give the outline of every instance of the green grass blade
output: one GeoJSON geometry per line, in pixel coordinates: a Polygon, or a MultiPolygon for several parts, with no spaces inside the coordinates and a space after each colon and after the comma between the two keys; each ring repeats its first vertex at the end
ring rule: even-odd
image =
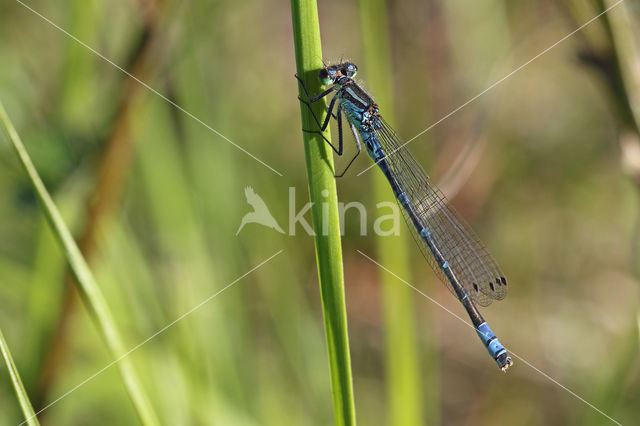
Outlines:
{"type": "MultiPolygon", "coordinates": [[[[72,237],[50,195],[46,189],[35,168],[16,130],[10,120],[0,101],[0,119],[36,193],[37,197],[43,208],[46,217],[63,250],[76,281],[78,288],[93,319],[96,323],[102,335],[113,358],[116,359],[124,354],[125,350],[121,337],[105,299],[79,249],[72,237]]],[[[134,404],[141,421],[146,425],[153,425],[158,424],[156,416],[140,384],[129,358],[122,358],[117,364],[127,390],[134,404]]]]}
{"type": "MultiPolygon", "coordinates": [[[[381,299],[385,340],[385,382],[388,405],[388,425],[423,425],[423,407],[425,403],[421,394],[421,376],[413,291],[389,274],[383,273],[379,275],[381,287],[381,299]]],[[[393,107],[391,58],[388,25],[386,15],[386,5],[384,0],[359,1],[359,6],[365,62],[362,68],[367,84],[381,108],[382,113],[388,122],[395,123],[393,107]]],[[[400,276],[410,279],[410,254],[406,231],[397,236],[377,236],[376,242],[379,261],[400,276]]],[[[371,172],[375,202],[395,202],[395,198],[383,173],[371,172]]],[[[437,407],[437,403],[428,400],[428,408],[437,407]]],[[[436,362],[429,360],[435,368],[436,362]]]]}
{"type": "MultiPolygon", "coordinates": [[[[633,316],[630,322],[628,330],[623,334],[624,338],[620,339],[620,343],[613,347],[609,348],[611,362],[604,368],[592,387],[594,392],[593,403],[603,412],[609,414],[616,418],[616,411],[619,407],[627,389],[631,386],[632,380],[629,374],[637,363],[639,346],[640,317],[633,316]]],[[[585,426],[597,426],[605,423],[601,414],[593,410],[586,410],[585,415],[580,423],[585,426]]]]}
{"type": "MultiPolygon", "coordinates": [[[[617,110],[623,132],[620,138],[620,144],[625,147],[624,139],[633,141],[633,146],[637,146],[640,129],[640,111],[637,100],[640,93],[640,72],[636,66],[640,58],[638,54],[638,46],[635,36],[637,29],[628,4],[623,3],[603,16],[603,25],[607,36],[611,44],[612,64],[611,71],[607,74],[612,97],[618,104],[617,110]]],[[[619,340],[623,342],[610,351],[612,360],[609,364],[610,368],[606,369],[600,376],[598,385],[594,386],[596,406],[604,412],[613,414],[625,397],[625,391],[630,385],[629,371],[632,371],[637,360],[640,349],[638,320],[640,315],[636,314],[632,320],[624,338],[619,340]]],[[[588,412],[581,423],[588,426],[602,424],[602,417],[595,412],[588,412]]],[[[596,1],[598,12],[603,12],[618,3],[607,0],[596,1]]],[[[630,167],[628,171],[634,178],[636,185],[640,170],[636,167],[630,167]]],[[[636,258],[635,265],[637,274],[640,261],[636,258]]]]}
{"type": "MultiPolygon", "coordinates": [[[[312,204],[312,219],[316,235],[315,239],[316,257],[318,270],[333,395],[335,421],[336,425],[355,425],[355,415],[344,291],[343,269],[335,181],[333,174],[333,162],[332,151],[319,135],[305,132],[303,136],[310,197],[312,204]],[[326,216],[323,221],[323,204],[326,216]]],[[[291,6],[297,73],[304,80],[309,93],[319,93],[320,83],[317,74],[322,65],[322,56],[317,8],[316,2],[312,0],[292,0],[291,6]]],[[[307,108],[301,103],[302,129],[313,129],[316,125],[307,108]]],[[[318,117],[324,117],[326,113],[326,102],[320,101],[314,105],[314,111],[318,117]]],[[[300,97],[305,95],[299,87],[300,97]]],[[[326,137],[330,137],[329,132],[325,132],[326,137]]],[[[292,76],[292,84],[296,84],[292,76]]]]}
{"type": "Polygon", "coordinates": [[[7,343],[0,328],[0,350],[8,369],[12,383],[27,423],[30,426],[34,426],[39,425],[39,421],[38,421],[17,369],[14,362],[7,343]]]}
{"type": "Polygon", "coordinates": [[[603,12],[613,7],[617,9],[604,14],[603,17],[604,26],[611,43],[611,48],[617,66],[613,74],[621,84],[615,85],[619,90],[615,99],[624,103],[621,106],[626,124],[637,133],[640,133],[640,108],[636,97],[640,94],[640,71],[637,64],[640,59],[638,52],[638,46],[635,36],[637,29],[632,18],[632,12],[627,4],[623,3],[618,6],[616,2],[608,0],[597,0],[599,12],[603,12]]]}

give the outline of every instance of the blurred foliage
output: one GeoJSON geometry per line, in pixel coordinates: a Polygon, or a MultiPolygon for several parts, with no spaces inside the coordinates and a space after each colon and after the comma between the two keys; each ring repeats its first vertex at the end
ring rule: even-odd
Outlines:
{"type": "MultiPolygon", "coordinates": [[[[243,191],[249,185],[263,198],[282,228],[288,232],[291,188],[295,188],[295,213],[308,201],[288,2],[159,2],[151,0],[106,2],[96,0],[56,3],[33,0],[29,5],[121,66],[130,70],[152,19],[155,32],[147,83],[281,173],[280,177],[147,90],[140,91],[127,112],[132,158],[115,207],[99,226],[91,265],[124,336],[125,346],[133,347],[279,250],[281,254],[130,355],[163,424],[326,425],[334,420],[312,237],[298,224],[295,237],[250,223],[236,236],[241,217],[250,210],[243,191]]],[[[637,61],[632,49],[618,50],[601,18],[411,143],[410,147],[436,181],[448,173],[460,153],[475,146],[462,186],[451,200],[499,260],[511,283],[509,298],[482,311],[504,345],[623,424],[633,423],[639,414],[638,340],[638,187],[622,159],[620,93],[584,60],[585,49],[604,59],[624,55],[619,64],[637,61]]],[[[128,77],[14,1],[0,3],[0,95],[48,188],[79,239],[84,231],[104,150],[131,87],[128,77]]],[[[605,1],[432,0],[387,3],[396,130],[408,140],[596,15],[605,1]]],[[[48,366],[52,379],[36,411],[112,361],[82,304],[66,312],[62,304],[67,272],[17,160],[3,135],[0,144],[0,324],[30,396],[41,394],[44,361],[53,347],[64,346],[63,357],[48,366]],[[62,338],[53,338],[63,315],[69,323],[62,338]]],[[[506,375],[497,370],[470,329],[419,295],[414,296],[421,357],[437,347],[438,388],[424,389],[443,424],[572,424],[584,422],[609,425],[608,420],[520,361],[506,375]]],[[[363,156],[337,185],[341,202],[361,201],[368,207],[367,236],[360,236],[357,215],[347,214],[343,242],[347,307],[356,409],[360,424],[384,424],[388,413],[378,268],[356,252],[375,253],[374,220],[378,215],[369,174],[355,175],[371,163],[363,156]]],[[[42,413],[43,424],[136,424],[136,415],[115,368],[110,368],[42,413]]],[[[321,1],[319,10],[325,61],[347,57],[359,65],[363,86],[377,70],[365,69],[358,2],[321,1]]],[[[416,248],[410,247],[413,283],[455,313],[463,313],[456,300],[438,283],[416,248]]],[[[6,369],[0,369],[0,424],[18,424],[22,416],[6,369]]],[[[624,12],[629,19],[605,21],[613,25],[640,25],[640,4],[629,0],[609,12],[612,18],[624,12]]],[[[631,103],[640,98],[627,84],[618,83],[631,103]]]]}

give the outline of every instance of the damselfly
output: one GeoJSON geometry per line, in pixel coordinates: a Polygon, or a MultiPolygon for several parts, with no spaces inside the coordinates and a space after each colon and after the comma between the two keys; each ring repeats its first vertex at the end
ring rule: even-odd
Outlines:
{"type": "Polygon", "coordinates": [[[460,218],[439,189],[432,184],[424,171],[396,133],[379,114],[378,104],[353,80],[358,68],[352,63],[345,62],[336,65],[326,66],[319,73],[322,84],[332,86],[314,97],[310,97],[302,80],[298,78],[307,99],[300,99],[310,110],[320,130],[305,130],[322,134],[333,116],[338,122],[339,139],[337,148],[323,136],[337,154],[342,156],[343,150],[342,118],[344,114],[355,139],[357,152],[345,169],[338,177],[343,175],[361,151],[361,142],[365,145],[368,153],[387,178],[398,201],[408,226],[423,255],[436,273],[463,305],[484,345],[502,370],[506,371],[513,363],[507,352],[484,320],[476,305],[487,306],[494,300],[502,300],[507,294],[507,281],[499,266],[468,225],[460,218]],[[334,92],[334,96],[330,102],[326,119],[321,123],[312,111],[311,104],[334,92]]]}

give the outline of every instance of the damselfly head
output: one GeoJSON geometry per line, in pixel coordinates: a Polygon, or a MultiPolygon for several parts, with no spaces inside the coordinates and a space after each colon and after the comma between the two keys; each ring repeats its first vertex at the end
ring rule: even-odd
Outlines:
{"type": "Polygon", "coordinates": [[[348,62],[343,62],[338,64],[334,65],[325,66],[319,73],[319,77],[323,85],[335,84],[339,78],[344,76],[350,78],[354,77],[357,73],[357,67],[355,64],[348,62]]]}

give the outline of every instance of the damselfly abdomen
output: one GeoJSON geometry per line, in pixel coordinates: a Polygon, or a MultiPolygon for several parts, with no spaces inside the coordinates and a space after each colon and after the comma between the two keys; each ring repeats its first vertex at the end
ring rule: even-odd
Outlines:
{"type": "Polygon", "coordinates": [[[343,153],[342,121],[345,116],[355,139],[357,152],[339,176],[343,175],[361,151],[362,142],[370,156],[383,172],[390,184],[409,228],[422,253],[436,273],[463,305],[484,345],[502,370],[506,371],[513,363],[506,350],[495,336],[478,310],[476,305],[487,306],[494,300],[502,300],[507,294],[507,281],[498,264],[470,228],[449,205],[445,197],[437,187],[429,182],[429,178],[394,130],[384,121],[375,102],[353,79],[357,72],[357,67],[350,62],[324,67],[319,74],[322,84],[332,86],[314,97],[310,97],[302,81],[298,79],[307,98],[300,100],[307,105],[319,128],[316,132],[320,133],[325,130],[331,117],[335,117],[339,126],[339,140],[337,148],[325,139],[339,156],[343,153]],[[321,123],[313,113],[310,104],[319,100],[334,92],[325,121],[321,123]]]}

